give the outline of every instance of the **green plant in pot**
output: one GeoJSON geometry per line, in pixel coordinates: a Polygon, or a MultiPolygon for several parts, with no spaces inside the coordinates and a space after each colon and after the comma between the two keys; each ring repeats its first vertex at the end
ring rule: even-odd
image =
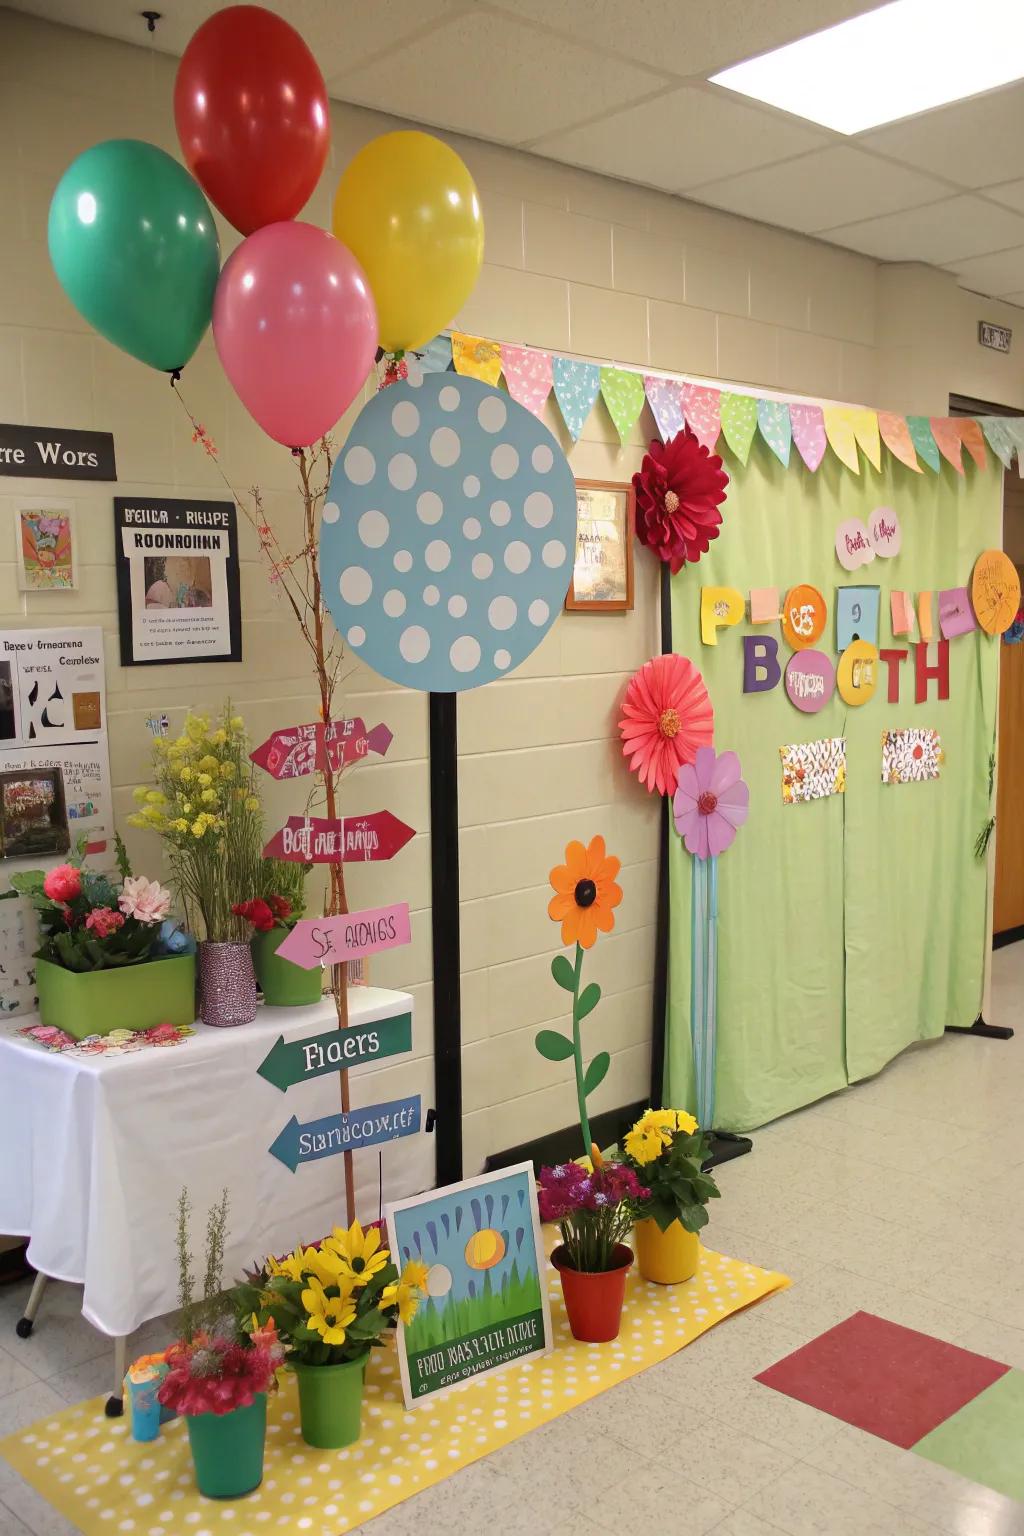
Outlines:
{"type": "Polygon", "coordinates": [[[693,1277],[700,1260],[699,1232],[708,1222],[707,1202],[721,1194],[712,1176],[702,1170],[710,1146],[695,1117],[685,1111],[670,1109],[648,1109],[623,1138],[623,1161],[648,1188],[648,1195],[636,1212],[635,1240],[639,1269],[644,1279],[663,1284],[679,1284],[693,1277]]]}
{"type": "Polygon", "coordinates": [[[321,968],[306,969],[279,955],[277,950],[303,915],[305,907],[305,879],[313,865],[267,858],[261,865],[259,875],[260,893],[254,898],[235,904],[231,911],[251,925],[254,931],[251,945],[256,976],[266,1003],[275,1006],[307,1006],[320,1000],[323,989],[323,973],[321,968]]]}

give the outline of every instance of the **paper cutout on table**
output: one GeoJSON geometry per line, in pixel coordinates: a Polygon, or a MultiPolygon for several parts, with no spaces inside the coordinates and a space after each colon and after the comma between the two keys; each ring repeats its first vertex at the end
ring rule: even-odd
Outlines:
{"type": "Polygon", "coordinates": [[[830,445],[841,462],[854,473],[860,474],[860,466],[852,411],[849,407],[835,406],[824,406],[823,417],[826,434],[830,445]]]}
{"type": "Polygon", "coordinates": [[[683,429],[684,420],[680,396],[680,381],[654,376],[645,376],[644,381],[645,392],[662,442],[667,442],[683,429]]]}
{"type": "Polygon", "coordinates": [[[879,661],[887,669],[887,697],[889,703],[898,703],[900,698],[900,668],[907,658],[908,653],[907,649],[897,649],[887,648],[879,651],[879,661]]]}
{"type": "Polygon", "coordinates": [[[621,443],[625,444],[632,429],[640,417],[645,401],[645,394],[642,376],[634,372],[606,366],[600,369],[600,391],[621,443]]]}
{"type": "Polygon", "coordinates": [[[785,689],[790,700],[801,712],[816,713],[830,700],[835,688],[835,668],[829,657],[825,653],[812,649],[795,652],[790,658],[785,671],[785,689]]]}
{"type": "Polygon", "coordinates": [[[988,635],[999,635],[1007,631],[1015,619],[1021,603],[1021,582],[1016,567],[1003,550],[990,549],[983,552],[976,561],[971,582],[971,599],[977,622],[988,635]]]}
{"type": "Polygon", "coordinates": [[[942,636],[946,639],[951,639],[968,633],[976,629],[977,625],[966,587],[944,590],[939,592],[939,623],[942,636]]]}
{"type": "Polygon", "coordinates": [[[258,1074],[282,1092],[299,1083],[324,1075],[408,1052],[412,1049],[412,1013],[405,1012],[372,1022],[332,1028],[314,1035],[286,1041],[281,1034],[257,1068],[258,1074]]]}
{"type": "Polygon", "coordinates": [[[421,1097],[415,1096],[334,1114],[302,1124],[294,1115],[267,1150],[294,1173],[300,1165],[338,1154],[376,1145],[418,1133],[421,1125],[421,1097]]]}
{"type": "Polygon", "coordinates": [[[851,420],[858,446],[876,471],[881,469],[881,449],[880,432],[877,411],[862,407],[851,409],[851,420]]]}
{"type": "Polygon", "coordinates": [[[980,423],[974,418],[952,418],[963,445],[978,468],[985,469],[987,465],[987,453],[984,436],[980,423]]]}
{"type": "Polygon", "coordinates": [[[846,784],[846,741],[844,736],[788,745],[779,749],[782,768],[782,796],[785,804],[794,804],[844,793],[846,784]]]}
{"type": "Polygon", "coordinates": [[[750,620],[753,624],[778,622],[781,613],[778,587],[769,588],[751,588],[750,593],[750,620]]]}
{"type": "Polygon", "coordinates": [[[881,782],[891,784],[917,782],[939,778],[941,765],[944,759],[939,732],[930,728],[885,729],[882,733],[881,782]]]}
{"type": "Polygon", "coordinates": [[[836,555],[841,565],[848,571],[852,571],[873,561],[876,553],[868,528],[860,518],[855,517],[846,520],[838,526],[835,541],[836,555]]]}
{"type": "Polygon", "coordinates": [[[408,903],[399,903],[394,905],[330,916],[299,920],[276,949],[278,955],[305,969],[338,964],[362,956],[409,944],[411,935],[408,903]]]}
{"type": "Polygon", "coordinates": [[[538,418],[542,417],[545,405],[553,386],[553,368],[551,354],[544,351],[502,344],[501,349],[502,367],[509,395],[538,418]]]}
{"type": "Polygon", "coordinates": [[[600,368],[596,365],[553,356],[553,382],[554,392],[565,424],[574,443],[578,440],[597,398],[600,385],[600,368]]]}
{"type": "Polygon", "coordinates": [[[906,636],[912,634],[915,626],[915,615],[912,595],[902,590],[892,590],[890,594],[891,626],[894,637],[906,636]]]}
{"type": "Polygon", "coordinates": [[[928,656],[929,648],[927,644],[920,642],[915,645],[915,702],[919,704],[927,702],[928,684],[933,681],[937,684],[937,697],[941,702],[949,699],[949,640],[943,639],[936,644],[936,661],[934,665],[929,664],[928,656]]]}
{"type": "Polygon", "coordinates": [[[54,1026],[33,1025],[17,1030],[18,1034],[49,1051],[78,1057],[109,1056],[128,1054],[147,1047],[164,1048],[180,1045],[196,1033],[191,1025],[163,1023],[144,1030],[116,1029],[103,1036],[93,1035],[77,1038],[54,1026]]]}
{"type": "Polygon", "coordinates": [[[704,645],[717,645],[717,628],[736,625],[744,619],[745,607],[742,595],[736,588],[709,586],[701,588],[700,611],[701,639],[704,645]]]}
{"type": "Polygon", "coordinates": [[[928,418],[921,416],[907,416],[906,421],[909,433],[917,455],[934,471],[939,472],[941,461],[940,454],[932,433],[928,418]]]}
{"type": "Polygon", "coordinates": [[[913,441],[905,417],[885,412],[877,412],[877,419],[881,437],[891,453],[908,468],[918,473],[922,472],[915,450],[913,441]]]}
{"type": "Polygon", "coordinates": [[[761,635],[755,636],[745,635],[742,639],[744,657],[743,690],[744,694],[769,692],[777,686],[782,674],[778,658],[779,642],[772,636],[761,635]]]}
{"type": "Polygon", "coordinates": [[[874,694],[878,679],[879,653],[876,647],[866,640],[857,640],[848,645],[839,658],[836,677],[837,688],[843,701],[851,707],[859,707],[870,701],[874,694]]]}
{"type": "Polygon", "coordinates": [[[875,509],[870,519],[869,530],[872,545],[876,553],[883,558],[893,558],[900,553],[902,535],[900,521],[894,509],[884,506],[875,509]]]}
{"type": "Polygon", "coordinates": [[[941,454],[959,474],[964,475],[964,468],[962,460],[962,443],[957,422],[950,418],[935,417],[929,420],[932,436],[941,454]]]}
{"type": "Polygon", "coordinates": [[[792,438],[792,429],[789,406],[786,402],[762,399],[757,401],[758,425],[761,435],[773,453],[786,468],[789,464],[792,438]]]}
{"type": "Polygon", "coordinates": [[[818,589],[808,584],[800,584],[788,590],[783,604],[782,617],[782,632],[789,645],[796,651],[813,646],[823,633],[827,619],[827,606],[824,598],[818,589]]]}
{"type": "Polygon", "coordinates": [[[880,589],[876,586],[844,586],[836,589],[836,650],[841,654],[854,640],[861,639],[877,646],[879,635],[880,589]]]}
{"type": "Polygon", "coordinates": [[[453,365],[453,352],[451,335],[440,334],[422,346],[412,350],[406,354],[407,360],[417,364],[421,374],[450,371],[453,365]]]}
{"type": "Polygon", "coordinates": [[[1006,428],[1005,419],[997,417],[984,417],[979,419],[979,423],[988,445],[999,459],[1005,469],[1009,469],[1012,463],[1015,445],[1006,428]]]}
{"type": "Polygon", "coordinates": [[[491,681],[513,669],[536,649],[562,609],[571,574],[576,539],[577,501],[573,474],[551,431],[505,392],[460,375],[437,374],[394,386],[364,406],[334,467],[320,535],[323,593],[336,626],[352,651],[382,676],[418,691],[459,692],[491,681]]]}
{"type": "Polygon", "coordinates": [[[328,863],[390,860],[416,833],[389,811],[380,811],[367,816],[335,819],[309,816],[292,816],[264,847],[264,857],[297,862],[328,863]]]}
{"type": "Polygon", "coordinates": [[[821,406],[790,402],[789,410],[791,422],[792,438],[807,468],[813,472],[817,470],[824,456],[827,443],[821,406]]]}
{"type": "Polygon", "coordinates": [[[713,388],[690,383],[682,383],[680,391],[680,398],[685,420],[699,441],[708,448],[709,453],[714,453],[720,430],[720,392],[713,388]]]}
{"type": "Polygon", "coordinates": [[[502,371],[501,350],[499,343],[479,337],[452,333],[452,352],[455,371],[461,375],[473,377],[486,384],[496,387],[502,371]]]}
{"type": "Polygon", "coordinates": [[[327,764],[335,774],[350,763],[363,760],[369,752],[385,757],[394,735],[386,725],[380,723],[368,732],[361,718],[333,720],[327,728],[320,722],[286,728],[275,733],[250,753],[251,760],[277,781],[304,776],[327,764]]]}
{"type": "Polygon", "coordinates": [[[935,639],[933,594],[929,592],[918,593],[917,606],[919,636],[922,641],[931,641],[935,639]]]}
{"type": "Polygon", "coordinates": [[[758,405],[755,397],[723,391],[720,396],[720,418],[721,430],[729,447],[742,464],[746,465],[758,423],[758,405]]]}

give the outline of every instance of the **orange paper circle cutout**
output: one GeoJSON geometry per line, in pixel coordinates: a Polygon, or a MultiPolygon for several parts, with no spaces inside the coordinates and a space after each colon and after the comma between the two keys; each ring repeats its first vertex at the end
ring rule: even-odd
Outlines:
{"type": "Polygon", "coordinates": [[[793,587],[787,592],[783,608],[782,623],[783,635],[793,650],[801,650],[813,647],[824,631],[827,619],[827,605],[820,591],[811,585],[802,584],[793,587]]]}
{"type": "Polygon", "coordinates": [[[972,575],[971,600],[979,626],[990,635],[1003,634],[1014,621],[1020,605],[1021,595],[1021,583],[1016,567],[1002,549],[988,549],[979,556],[972,575]]]}

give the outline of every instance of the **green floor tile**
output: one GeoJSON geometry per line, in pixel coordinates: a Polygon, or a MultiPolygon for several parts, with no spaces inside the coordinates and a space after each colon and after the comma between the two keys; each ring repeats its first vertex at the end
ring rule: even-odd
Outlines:
{"type": "Polygon", "coordinates": [[[1024,1499],[1024,1371],[1010,1370],[912,1447],[914,1452],[959,1474],[1020,1501],[1024,1499]]]}

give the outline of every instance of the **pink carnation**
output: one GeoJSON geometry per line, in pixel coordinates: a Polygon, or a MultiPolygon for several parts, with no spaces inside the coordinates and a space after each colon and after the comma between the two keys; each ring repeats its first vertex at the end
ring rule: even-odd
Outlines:
{"type": "Polygon", "coordinates": [[[62,864],[49,871],[44,878],[43,887],[44,894],[55,903],[67,903],[75,899],[81,892],[81,872],[72,864],[62,864]]]}
{"type": "Polygon", "coordinates": [[[119,903],[122,913],[144,924],[155,924],[165,920],[170,910],[172,895],[156,881],[143,876],[127,876],[123,882],[119,903]]]}
{"type": "Polygon", "coordinates": [[[95,908],[90,911],[85,920],[85,926],[99,938],[104,939],[115,933],[123,926],[125,919],[121,913],[105,906],[95,908]]]}

